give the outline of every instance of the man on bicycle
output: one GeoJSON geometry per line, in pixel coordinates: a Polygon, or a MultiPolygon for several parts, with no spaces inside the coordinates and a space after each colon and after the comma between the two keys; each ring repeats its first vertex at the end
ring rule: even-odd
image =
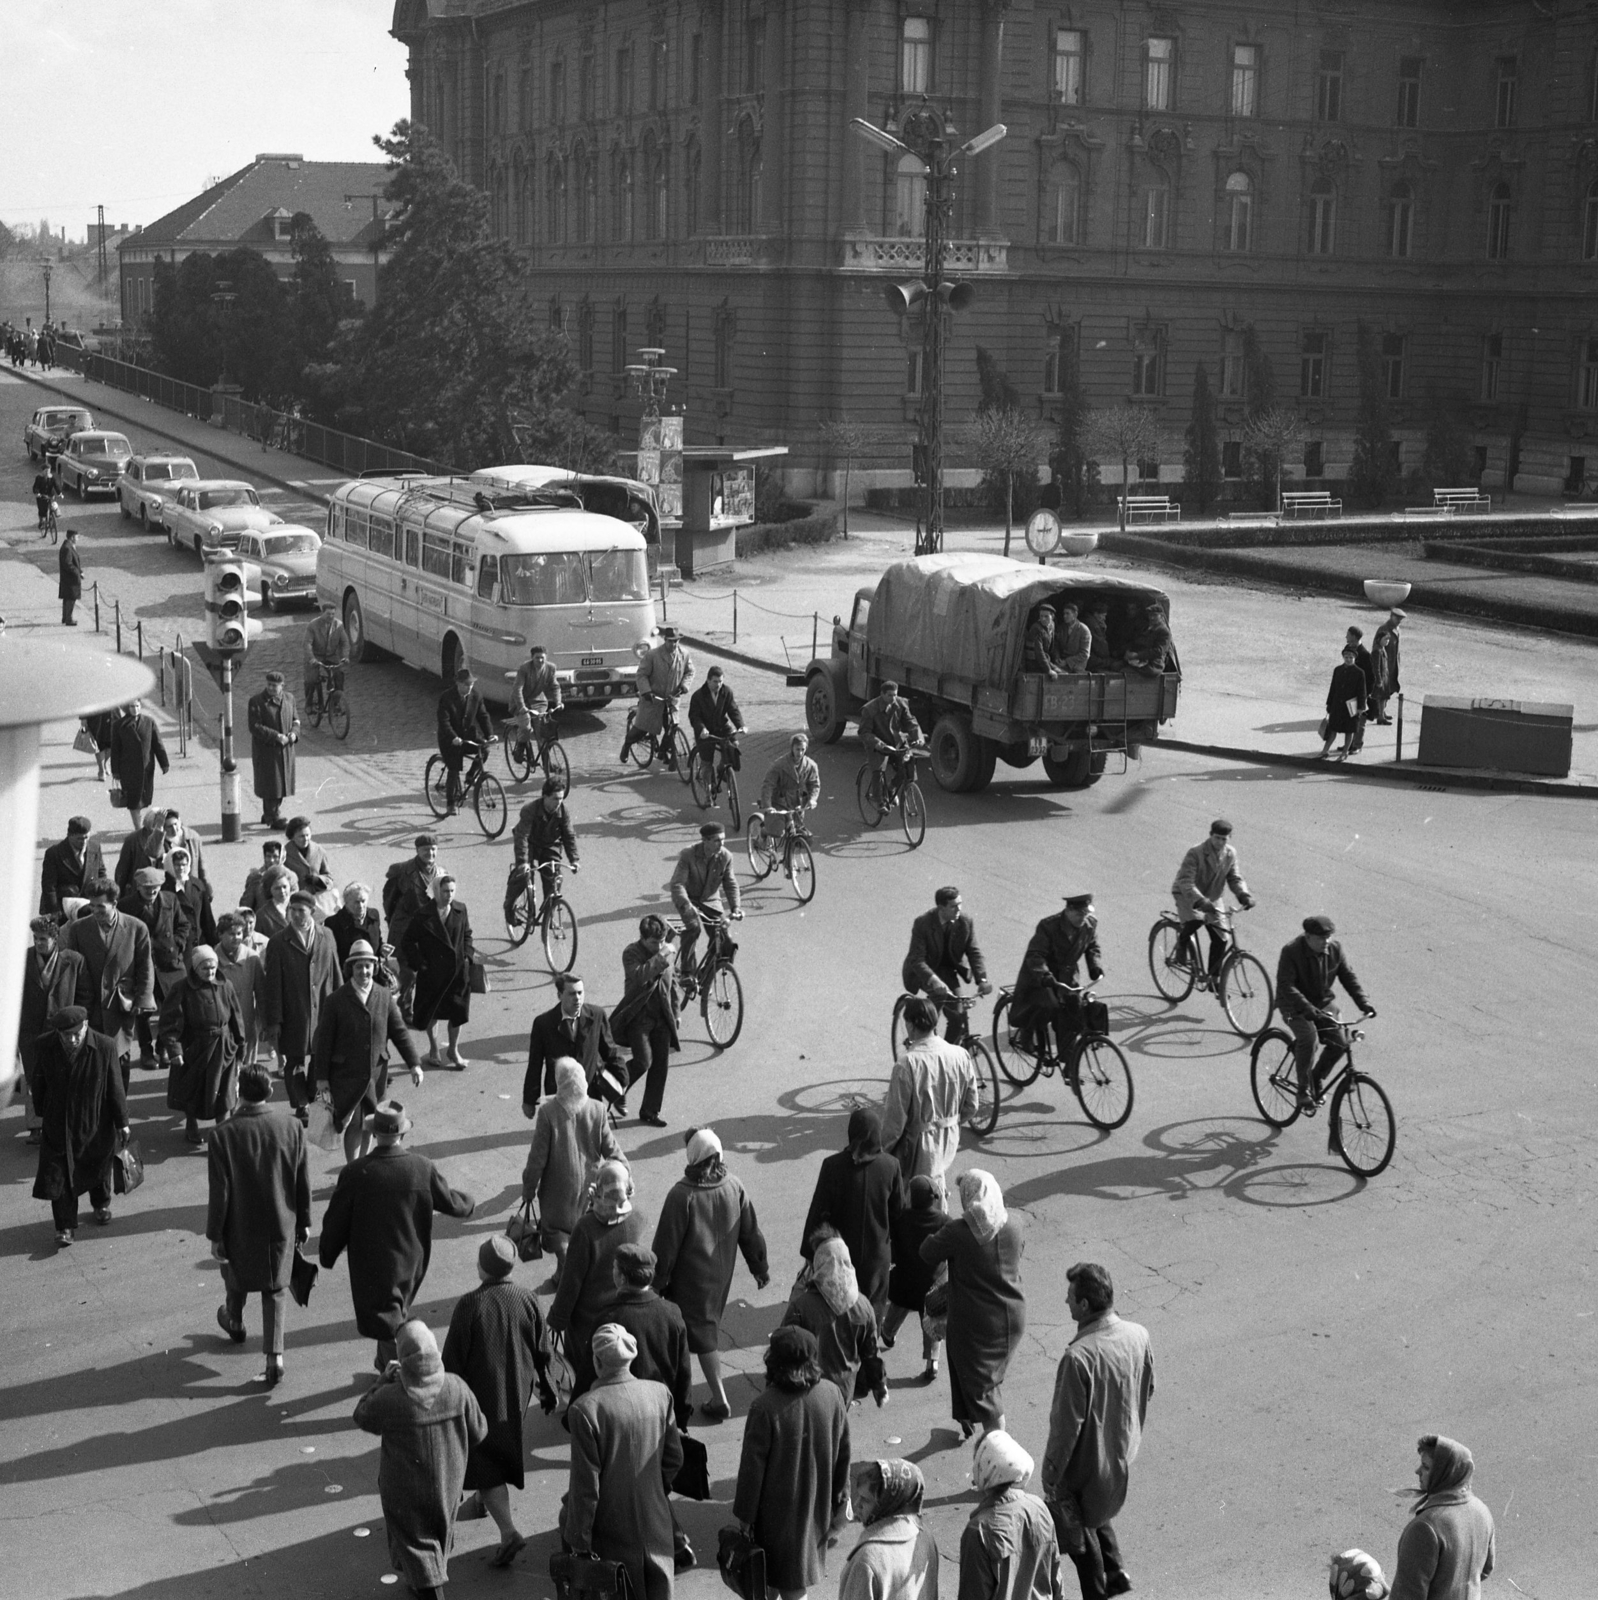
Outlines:
{"type": "Polygon", "coordinates": [[[861,742],[869,753],[873,771],[871,786],[873,798],[880,799],[883,792],[882,776],[891,755],[921,743],[922,733],[906,702],[898,697],[898,684],[891,679],[881,681],[877,697],[867,702],[860,713],[858,731],[861,742]]]}
{"type": "Polygon", "coordinates": [[[693,951],[703,924],[700,911],[719,915],[724,912],[733,920],[742,919],[741,898],[732,856],[725,846],[725,829],[720,822],[707,822],[700,827],[700,843],[682,851],[670,882],[672,901],[685,925],[679,962],[686,979],[693,978],[693,951]]]}
{"type": "Polygon", "coordinates": [[[49,510],[55,494],[56,487],[46,459],[45,464],[37,474],[32,484],[32,492],[36,502],[38,531],[44,532],[47,527],[49,510]]]}
{"type": "Polygon", "coordinates": [[[1301,1111],[1311,1116],[1318,1105],[1320,1092],[1346,1047],[1333,997],[1333,984],[1339,981],[1367,1018],[1376,1015],[1351,967],[1344,960],[1341,944],[1333,938],[1334,924],[1325,914],[1304,918],[1302,934],[1281,949],[1276,978],[1276,1005],[1293,1035],[1301,1111]],[[1317,1041],[1325,1045],[1311,1081],[1311,1066],[1317,1041]]]}
{"type": "Polygon", "coordinates": [[[477,753],[479,745],[486,748],[494,738],[488,713],[469,666],[462,663],[455,674],[455,683],[439,697],[437,713],[437,745],[447,768],[447,815],[455,815],[462,800],[461,777],[463,763],[477,753]]]}
{"type": "Polygon", "coordinates": [[[537,722],[545,714],[553,716],[563,708],[563,697],[554,667],[548,662],[546,646],[534,643],[530,648],[529,659],[518,671],[511,696],[512,708],[518,718],[517,742],[531,754],[537,722]]]}
{"type": "Polygon", "coordinates": [[[350,648],[348,636],[334,611],[324,607],[309,625],[305,636],[303,665],[304,699],[308,708],[321,703],[323,674],[325,668],[331,688],[342,691],[345,683],[344,668],[348,665],[350,648]]]}
{"type": "Polygon", "coordinates": [[[945,1012],[951,1038],[965,1032],[965,1012],[956,1002],[959,982],[975,981],[979,994],[985,996],[992,992],[982,951],[976,940],[973,919],[964,913],[960,890],[951,884],[935,891],[935,906],[913,922],[909,951],[902,965],[901,979],[905,991],[925,994],[945,1012]]]}
{"type": "MultiPolygon", "coordinates": [[[[1090,982],[1097,982],[1104,977],[1091,894],[1085,893],[1066,897],[1063,911],[1039,922],[1026,950],[1011,1002],[1011,1026],[1021,1030],[1023,1040],[1037,1028],[1052,1025],[1060,1060],[1066,1059],[1071,1041],[1080,1026],[1081,1002],[1076,969],[1085,960],[1090,982]]],[[[1028,1048],[1020,1040],[1017,1048],[1028,1048]]]]}
{"type": "Polygon", "coordinates": [[[726,685],[722,666],[713,664],[707,671],[705,683],[689,698],[688,715],[695,739],[695,749],[704,763],[715,761],[724,747],[722,743],[746,732],[741,710],[730,687],[726,685]]]}
{"type": "Polygon", "coordinates": [[[1240,874],[1237,854],[1232,842],[1233,824],[1219,817],[1212,822],[1207,840],[1187,850],[1171,888],[1181,922],[1181,930],[1169,964],[1179,969],[1189,961],[1198,929],[1206,923],[1209,928],[1208,977],[1212,984],[1218,982],[1226,945],[1222,932],[1222,903],[1228,887],[1246,910],[1256,904],[1240,874]]]}
{"type": "Polygon", "coordinates": [[[554,892],[555,864],[563,850],[574,874],[580,869],[576,842],[559,780],[551,776],[544,781],[540,797],[523,806],[512,837],[514,860],[507,884],[504,909],[507,925],[514,925],[520,921],[519,900],[530,882],[532,861],[539,865],[545,900],[554,892]]]}
{"type": "MultiPolygon", "coordinates": [[[[665,705],[680,698],[692,681],[695,669],[691,656],[679,643],[679,630],[670,625],[660,628],[661,642],[641,659],[637,673],[638,707],[628,722],[620,757],[623,765],[627,764],[629,749],[637,739],[657,735],[665,728],[665,705]]],[[[669,768],[675,765],[672,752],[668,747],[664,753],[664,764],[669,768]]]]}
{"type": "Polygon", "coordinates": [[[790,740],[788,754],[773,762],[763,781],[757,809],[750,819],[758,832],[763,832],[764,814],[773,810],[802,812],[816,809],[819,803],[820,783],[818,766],[808,755],[808,735],[799,731],[790,740]]]}

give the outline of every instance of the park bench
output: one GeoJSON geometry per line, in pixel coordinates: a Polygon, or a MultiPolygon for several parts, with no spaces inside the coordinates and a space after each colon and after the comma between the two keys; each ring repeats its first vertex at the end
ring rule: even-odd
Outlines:
{"type": "Polygon", "coordinates": [[[1434,505],[1445,508],[1449,514],[1489,513],[1491,509],[1491,498],[1476,487],[1459,488],[1434,488],[1434,505]]]}
{"type": "Polygon", "coordinates": [[[1329,491],[1292,491],[1282,493],[1282,515],[1291,518],[1302,516],[1313,518],[1342,517],[1342,501],[1332,499],[1329,491]]]}
{"type": "Polygon", "coordinates": [[[1168,496],[1160,495],[1128,495],[1121,498],[1127,522],[1142,520],[1180,520],[1181,506],[1168,496]]]}

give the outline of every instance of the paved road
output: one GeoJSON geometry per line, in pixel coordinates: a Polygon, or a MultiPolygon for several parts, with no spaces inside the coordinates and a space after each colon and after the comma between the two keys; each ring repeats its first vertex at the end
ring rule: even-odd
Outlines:
{"type": "MultiPolygon", "coordinates": [[[[1011,1428],[1041,1457],[1053,1368],[1069,1335],[1060,1290],[1071,1261],[1102,1259],[1115,1274],[1124,1311],[1152,1328],[1161,1382],[1122,1531],[1140,1594],[1194,1598],[1319,1593],[1327,1552],[1358,1543],[1391,1563],[1416,1436],[1438,1430],[1469,1441],[1501,1530],[1501,1578],[1548,1600],[1589,1587],[1594,1253],[1577,1211],[1593,1194],[1594,1073],[1580,997],[1591,989],[1591,833],[1585,805],[1532,798],[1423,793],[1151,752],[1132,775],[1065,797],[1024,775],[981,797],[933,796],[933,826],[921,851],[861,827],[851,808],[857,746],[824,750],[818,897],[802,910],[775,884],[754,890],[739,939],[751,1016],[735,1049],[717,1057],[692,1018],[667,1099],[668,1130],[623,1129],[650,1215],[681,1166],[683,1130],[713,1118],[773,1243],[774,1282],[762,1295],[740,1268],[726,1330],[729,1368],[753,1373],[797,1263],[797,1224],[823,1154],[842,1145],[847,1106],[884,1084],[886,1025],[909,921],[943,881],[962,884],[997,976],[1013,976],[1033,921],[1083,886],[1099,895],[1114,1029],[1132,1059],[1138,1102],[1125,1129],[1100,1137],[1052,1081],[1009,1096],[997,1134],[961,1158],[993,1169],[1028,1225],[1029,1330],[1006,1387],[1011,1428]],[[1260,910],[1243,925],[1247,944],[1270,955],[1312,908],[1335,916],[1378,1006],[1367,1058],[1399,1107],[1399,1152],[1387,1176],[1362,1186],[1326,1156],[1320,1122],[1273,1135],[1250,1113],[1244,1052],[1205,997],[1169,1009],[1151,997],[1142,944],[1181,852],[1217,812],[1232,816],[1260,910]]],[[[7,1589],[40,1597],[362,1595],[386,1572],[370,1443],[347,1420],[369,1351],[352,1336],[342,1268],[291,1321],[288,1382],[268,1398],[248,1385],[260,1357],[228,1347],[212,1322],[218,1285],[203,1244],[204,1165],[184,1149],[155,1076],[135,1080],[151,1176],[111,1229],[56,1255],[14,1107],[0,1122],[0,1333],[9,1356],[0,1439],[10,1524],[7,1589]]],[[[509,953],[493,930],[508,851],[457,818],[445,842],[489,959],[494,986],[466,1034],[473,1068],[410,1092],[419,1144],[483,1202],[474,1220],[441,1226],[425,1307],[436,1327],[472,1279],[476,1243],[510,1214],[527,1135],[517,1109],[526,1025],[552,995],[532,952],[509,953]]],[[[575,810],[586,862],[570,889],[584,924],[580,966],[602,1003],[618,996],[620,951],[700,819],[675,778],[621,771],[615,714],[574,719],[575,810]]],[[[424,819],[418,784],[437,681],[391,663],[355,670],[351,745],[307,736],[299,794],[342,875],[375,879],[424,819]]],[[[919,1389],[913,1336],[894,1355],[891,1405],[854,1412],[856,1453],[913,1455],[928,1473],[930,1523],[951,1559],[971,1500],[943,1386],[919,1389]]],[[[559,1428],[536,1421],[522,1524],[540,1535],[521,1564],[542,1590],[566,1456],[559,1428]]],[[[733,1422],[705,1431],[718,1501],[683,1511],[701,1553],[726,1517],[750,1385],[737,1381],[733,1422]]],[[[731,667],[752,725],[751,777],[801,714],[779,679],[731,667]]],[[[48,838],[80,805],[111,821],[62,729],[47,750],[42,820],[48,838]]],[[[186,614],[193,567],[134,569],[115,515],[90,548],[123,563],[145,606],[186,614]]],[[[0,611],[48,622],[54,581],[0,557],[0,611]]],[[[451,1581],[460,1597],[503,1593],[505,1580],[482,1565],[491,1525],[466,1524],[451,1581]]],[[[215,840],[215,766],[200,751],[165,786],[215,840]]],[[[261,837],[251,828],[242,845],[208,851],[223,890],[237,887],[261,837]]],[[[292,624],[272,624],[260,660],[292,649],[292,624]]],[[[15,476],[0,482],[0,525],[17,515],[15,476]]],[[[685,1582],[690,1597],[720,1592],[711,1572],[685,1582]]],[[[334,1169],[315,1157],[319,1211],[334,1169]]]]}

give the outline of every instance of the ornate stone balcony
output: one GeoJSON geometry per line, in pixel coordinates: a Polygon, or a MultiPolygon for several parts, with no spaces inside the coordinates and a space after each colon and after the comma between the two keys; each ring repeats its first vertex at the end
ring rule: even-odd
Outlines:
{"type": "Polygon", "coordinates": [[[760,264],[765,240],[759,236],[712,236],[705,239],[705,264],[712,267],[749,266],[760,264]]]}
{"type": "MultiPolygon", "coordinates": [[[[877,237],[851,234],[845,236],[843,243],[843,269],[851,271],[875,271],[918,274],[922,272],[925,254],[924,239],[911,237],[877,237]]],[[[945,253],[945,271],[952,274],[989,274],[1007,272],[1008,239],[955,239],[947,241],[945,253]]]]}

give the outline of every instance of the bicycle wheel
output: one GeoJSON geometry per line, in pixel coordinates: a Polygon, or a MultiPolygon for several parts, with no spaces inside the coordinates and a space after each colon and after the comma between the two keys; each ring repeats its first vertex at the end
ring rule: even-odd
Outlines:
{"type": "Polygon", "coordinates": [[[305,708],[306,717],[312,728],[319,728],[324,716],[324,696],[308,696],[305,708]]]}
{"type": "Polygon", "coordinates": [[[435,818],[442,819],[448,814],[448,800],[447,796],[448,770],[441,755],[434,755],[427,761],[424,779],[424,792],[428,806],[435,818]]]}
{"type": "Polygon", "coordinates": [[[672,733],[670,747],[676,772],[680,780],[685,784],[690,783],[690,770],[692,751],[688,738],[680,727],[675,727],[672,733]]]}
{"type": "Polygon", "coordinates": [[[979,1039],[972,1037],[966,1047],[971,1058],[977,1081],[978,1097],[977,1109],[968,1120],[967,1125],[980,1139],[992,1133],[997,1125],[1000,1106],[1000,1090],[998,1073],[991,1054],[979,1039]]]}
{"type": "Polygon", "coordinates": [[[735,1042],[741,1030],[744,1008],[741,980],[730,962],[721,962],[714,968],[701,1000],[701,1008],[711,1040],[721,1049],[728,1048],[735,1042]]]}
{"type": "Polygon", "coordinates": [[[1148,939],[1148,965],[1157,992],[1168,1001],[1174,1004],[1186,999],[1193,989],[1195,978],[1191,959],[1177,967],[1170,965],[1180,933],[1179,925],[1172,918],[1162,917],[1151,928],[1148,939]]]}
{"type": "Polygon", "coordinates": [[[742,817],[740,799],[736,776],[731,770],[724,773],[724,779],[729,817],[731,827],[735,832],[741,825],[742,817]]]}
{"type": "Polygon", "coordinates": [[[1128,1063],[1120,1047],[1105,1035],[1091,1034],[1080,1040],[1072,1082],[1073,1090],[1089,1121],[1100,1129],[1111,1130],[1121,1127],[1130,1117],[1134,1099],[1133,1083],[1128,1063]]]}
{"type": "MultiPolygon", "coordinates": [[[[654,737],[640,735],[631,742],[629,753],[636,766],[641,770],[646,770],[654,759],[656,752],[654,737]]],[[[632,725],[629,719],[629,732],[632,725]]]]}
{"type": "Polygon", "coordinates": [[[746,833],[746,848],[751,871],[757,881],[763,880],[771,873],[776,863],[776,852],[770,839],[763,826],[763,819],[752,815],[746,833]]]}
{"type": "Polygon", "coordinates": [[[336,738],[341,741],[347,739],[351,722],[348,702],[343,692],[335,692],[328,701],[327,715],[330,728],[336,738]]]}
{"type": "Polygon", "coordinates": [[[560,896],[552,896],[547,899],[541,915],[541,935],[546,962],[552,974],[568,973],[575,963],[578,949],[579,933],[577,918],[569,904],[560,896]]]}
{"type": "Polygon", "coordinates": [[[1371,1179],[1385,1170],[1393,1154],[1396,1136],[1396,1124],[1389,1099],[1375,1079],[1359,1073],[1351,1073],[1345,1076],[1333,1098],[1330,1111],[1330,1133],[1345,1165],[1358,1176],[1371,1179]]]}
{"type": "Polygon", "coordinates": [[[808,904],[814,897],[816,883],[813,853],[807,841],[795,838],[791,844],[788,857],[788,871],[794,894],[801,904],[808,904]]]}
{"type": "Polygon", "coordinates": [[[712,802],[712,774],[707,760],[697,748],[691,755],[689,766],[689,779],[691,792],[700,809],[707,809],[712,802]]]}
{"type": "Polygon", "coordinates": [[[1009,1023],[1012,996],[1003,996],[995,1007],[992,1024],[993,1051],[999,1066],[1008,1080],[1017,1087],[1026,1087],[1036,1080],[1041,1070],[1042,1054],[1025,1052],[1019,1048],[1009,1023]]]}
{"type": "Polygon", "coordinates": [[[483,772],[474,788],[473,799],[474,808],[480,827],[487,838],[498,838],[504,830],[508,819],[508,810],[504,789],[498,779],[491,774],[483,772]]]}
{"type": "Polygon", "coordinates": [[[908,997],[902,993],[895,1003],[890,1024],[890,1050],[892,1059],[897,1061],[907,1042],[908,1035],[903,1019],[904,1010],[908,997]]]}
{"type": "Polygon", "coordinates": [[[569,792],[571,780],[569,759],[562,744],[557,740],[551,740],[543,749],[541,763],[546,779],[555,779],[559,784],[562,795],[569,792]]]}
{"type": "Polygon", "coordinates": [[[902,826],[907,841],[912,849],[917,848],[924,840],[926,829],[926,811],[923,793],[918,783],[910,779],[900,793],[899,807],[902,826]]]}
{"type": "Polygon", "coordinates": [[[1269,1023],[1274,1007],[1272,984],[1264,965],[1257,957],[1247,951],[1235,951],[1222,970],[1220,985],[1220,999],[1229,1021],[1238,1034],[1247,1039],[1255,1038],[1269,1023]]]}
{"type": "Polygon", "coordinates": [[[519,948],[526,942],[530,935],[537,919],[533,879],[529,881],[516,901],[520,914],[514,922],[507,916],[505,923],[507,938],[512,948],[519,948]]]}
{"type": "Polygon", "coordinates": [[[532,753],[527,742],[516,734],[513,721],[504,737],[503,744],[507,768],[514,783],[526,782],[531,773],[533,764],[532,753]]]}
{"type": "Polygon", "coordinates": [[[1273,1128],[1282,1129],[1288,1127],[1298,1118],[1300,1111],[1293,1038],[1282,1029],[1267,1029],[1257,1037],[1251,1050],[1250,1073],[1252,1095],[1261,1116],[1273,1128]]]}
{"type": "Polygon", "coordinates": [[[878,798],[870,792],[873,775],[872,767],[868,761],[862,765],[857,775],[856,784],[857,804],[861,818],[868,827],[875,828],[879,825],[886,813],[878,798]]]}

